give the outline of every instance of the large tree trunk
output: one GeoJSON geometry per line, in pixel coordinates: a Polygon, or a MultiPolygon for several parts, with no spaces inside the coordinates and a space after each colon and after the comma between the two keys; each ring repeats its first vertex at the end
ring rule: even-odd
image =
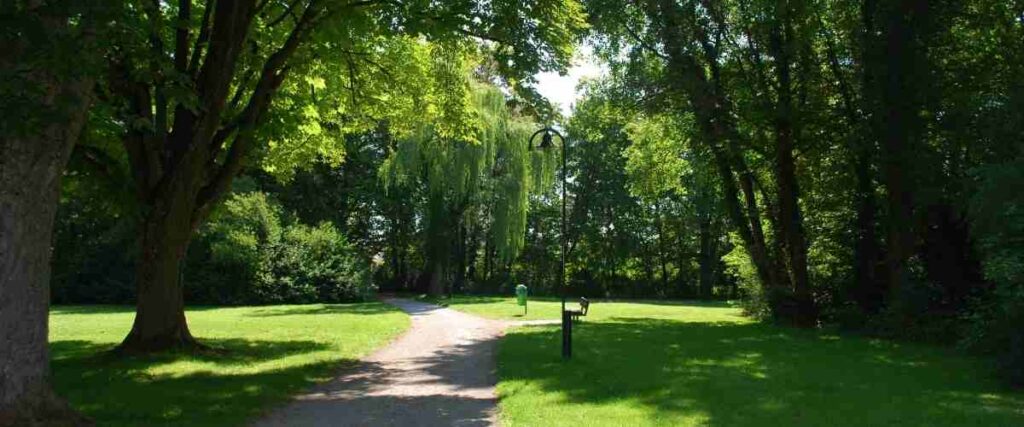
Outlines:
{"type": "Polygon", "coordinates": [[[193,207],[188,201],[188,193],[182,189],[176,192],[178,197],[159,201],[148,208],[140,226],[140,258],[138,262],[136,279],[137,295],[136,315],[130,332],[121,344],[121,350],[131,352],[150,352],[171,349],[193,349],[199,345],[189,332],[184,311],[183,288],[181,268],[185,253],[193,232],[192,224],[193,207]]]}
{"type": "Polygon", "coordinates": [[[883,168],[888,206],[888,234],[887,275],[890,291],[895,298],[894,303],[899,301],[898,295],[907,279],[907,264],[913,245],[911,182],[908,172],[911,166],[911,144],[918,119],[919,98],[917,78],[915,63],[924,57],[915,40],[915,32],[927,15],[927,0],[904,0],[889,6],[886,39],[883,45],[887,59],[882,94],[882,113],[877,119],[885,121],[875,124],[882,129],[883,168]]]}
{"type": "Polygon", "coordinates": [[[74,425],[88,423],[53,393],[49,381],[48,320],[51,245],[55,213],[58,205],[61,175],[84,123],[93,85],[92,79],[81,79],[64,82],[46,72],[35,72],[27,78],[44,90],[42,103],[40,115],[57,114],[58,120],[46,121],[30,135],[20,135],[5,126],[0,137],[0,426],[15,425],[74,425]]]}
{"type": "Polygon", "coordinates": [[[785,239],[786,254],[789,262],[790,274],[793,286],[794,310],[792,321],[798,326],[807,327],[814,326],[816,318],[813,299],[811,294],[807,263],[807,248],[804,230],[798,202],[798,190],[793,163],[791,129],[785,128],[777,136],[776,170],[777,174],[781,237],[785,239]]]}
{"type": "Polygon", "coordinates": [[[444,296],[445,290],[444,280],[445,276],[445,271],[442,260],[435,260],[430,267],[430,276],[427,290],[427,294],[431,296],[438,297],[444,296]]]}

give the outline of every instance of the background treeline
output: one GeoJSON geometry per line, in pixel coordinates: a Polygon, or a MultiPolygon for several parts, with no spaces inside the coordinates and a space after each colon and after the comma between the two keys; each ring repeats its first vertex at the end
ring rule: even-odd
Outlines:
{"type": "MultiPolygon", "coordinates": [[[[188,249],[182,273],[187,301],[193,304],[247,304],[355,300],[366,296],[370,290],[430,292],[432,283],[441,285],[435,293],[508,293],[516,283],[527,283],[537,295],[557,293],[560,194],[555,182],[559,152],[535,153],[531,170],[509,171],[516,166],[497,145],[479,165],[438,163],[445,170],[465,169],[474,171],[473,184],[457,190],[453,184],[468,179],[436,178],[431,182],[425,159],[399,150],[402,145],[419,145],[414,141],[398,141],[382,122],[377,129],[344,138],[345,161],[336,167],[320,161],[283,179],[254,168],[234,183],[232,194],[216,209],[188,249]],[[402,168],[415,171],[400,181],[388,177],[403,173],[402,168]],[[402,156],[413,157],[414,164],[399,166],[402,156]],[[537,187],[529,196],[516,188],[537,187]],[[441,187],[441,196],[431,186],[441,187]]],[[[593,297],[676,298],[733,298],[739,295],[735,273],[721,257],[732,250],[723,219],[715,214],[712,187],[693,194],[673,193],[656,200],[639,196],[632,176],[641,156],[625,132],[608,129],[610,136],[570,147],[569,176],[578,177],[570,182],[569,265],[571,293],[593,297]]],[[[82,144],[74,154],[57,222],[53,293],[55,303],[130,303],[134,297],[134,226],[129,195],[88,161],[95,151],[82,144]]],[[[518,155],[527,154],[527,139],[538,125],[512,123],[519,129],[500,143],[518,155]]],[[[506,99],[494,89],[477,88],[500,111],[506,99]]],[[[467,154],[455,152],[436,162],[449,162],[467,154]]]]}

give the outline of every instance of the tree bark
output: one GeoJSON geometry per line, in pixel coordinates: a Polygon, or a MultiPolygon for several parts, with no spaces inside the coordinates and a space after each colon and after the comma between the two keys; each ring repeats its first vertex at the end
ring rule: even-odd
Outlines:
{"type": "Polygon", "coordinates": [[[85,10],[73,23],[67,6],[44,1],[5,3],[4,17],[17,16],[0,37],[0,78],[6,80],[0,92],[3,105],[0,121],[0,426],[49,426],[90,425],[91,421],[72,410],[69,404],[54,393],[50,385],[49,344],[50,261],[54,219],[60,195],[60,179],[85,124],[95,80],[89,72],[87,52],[92,51],[98,17],[94,10],[85,10]],[[59,58],[82,66],[66,70],[51,70],[57,45],[66,54],[59,58]],[[38,28],[46,28],[45,35],[38,32],[38,28]],[[7,105],[17,105],[15,111],[7,105]]]}
{"type": "Polygon", "coordinates": [[[445,290],[444,281],[445,271],[442,260],[434,260],[430,268],[430,277],[427,292],[429,296],[440,297],[444,295],[445,290]]]}
{"type": "Polygon", "coordinates": [[[657,221],[658,229],[658,249],[661,273],[662,291],[666,293],[669,292],[669,285],[668,270],[667,266],[668,262],[668,257],[665,237],[666,229],[664,223],[664,216],[659,202],[656,206],[657,221]]]}
{"type": "Polygon", "coordinates": [[[148,208],[140,226],[140,258],[138,262],[136,278],[137,298],[136,316],[131,330],[120,346],[121,350],[129,352],[151,352],[172,349],[194,349],[203,347],[190,334],[184,311],[183,286],[181,279],[181,265],[193,232],[192,219],[194,208],[188,201],[189,192],[183,188],[173,193],[174,197],[159,201],[148,208]]]}
{"type": "Polygon", "coordinates": [[[882,95],[882,110],[878,119],[884,118],[884,123],[875,123],[882,133],[883,160],[882,164],[888,207],[887,277],[890,291],[896,303],[907,278],[907,265],[913,246],[911,183],[908,175],[911,165],[911,143],[918,120],[917,115],[920,94],[916,89],[916,77],[914,62],[924,57],[914,40],[916,28],[927,13],[927,0],[904,0],[889,6],[884,57],[888,59],[885,72],[882,95]]]}
{"type": "MultiPolygon", "coordinates": [[[[92,96],[94,78],[78,71],[60,76],[48,69],[45,61],[40,64],[34,55],[49,54],[29,36],[16,40],[0,39],[4,46],[0,55],[0,69],[8,84],[38,88],[39,93],[29,90],[15,94],[18,100],[33,107],[31,119],[39,120],[28,130],[18,130],[21,124],[12,122],[12,116],[0,117],[0,426],[87,425],[92,422],[77,413],[53,392],[50,383],[48,329],[51,246],[55,214],[58,206],[62,173],[84,125],[92,96]]],[[[23,11],[25,20],[42,24],[47,31],[43,45],[49,47],[51,42],[68,42],[77,47],[89,44],[93,38],[90,27],[81,32],[72,29],[66,16],[47,15],[41,2],[23,11]]]]}
{"type": "Polygon", "coordinates": [[[702,216],[699,220],[699,244],[700,248],[699,261],[699,295],[701,299],[711,299],[713,288],[713,269],[714,257],[712,245],[712,239],[711,220],[710,216],[702,216]]]}
{"type": "Polygon", "coordinates": [[[775,70],[778,81],[777,98],[774,125],[775,129],[775,172],[776,176],[780,237],[784,243],[789,266],[789,278],[792,283],[793,293],[793,313],[787,313],[796,326],[811,327],[816,323],[813,298],[811,294],[807,263],[807,246],[799,204],[799,189],[796,177],[794,159],[794,108],[792,100],[792,52],[795,48],[792,9],[784,2],[784,10],[777,11],[776,24],[772,32],[770,45],[775,64],[775,70]]]}

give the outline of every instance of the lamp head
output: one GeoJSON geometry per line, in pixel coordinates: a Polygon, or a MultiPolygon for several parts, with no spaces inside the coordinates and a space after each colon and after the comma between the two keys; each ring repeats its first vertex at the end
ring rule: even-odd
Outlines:
{"type": "Polygon", "coordinates": [[[553,147],[553,134],[549,131],[545,131],[542,137],[541,143],[538,148],[542,150],[549,149],[553,147]]]}

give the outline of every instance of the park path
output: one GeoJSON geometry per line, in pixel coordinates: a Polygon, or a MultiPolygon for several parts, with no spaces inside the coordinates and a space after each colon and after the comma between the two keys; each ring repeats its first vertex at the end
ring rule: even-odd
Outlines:
{"type": "Polygon", "coordinates": [[[256,422],[254,426],[486,426],[497,425],[496,368],[496,343],[509,323],[486,319],[430,304],[403,299],[384,299],[411,315],[411,328],[400,338],[361,361],[355,368],[346,370],[338,377],[296,397],[292,402],[256,422]]]}

